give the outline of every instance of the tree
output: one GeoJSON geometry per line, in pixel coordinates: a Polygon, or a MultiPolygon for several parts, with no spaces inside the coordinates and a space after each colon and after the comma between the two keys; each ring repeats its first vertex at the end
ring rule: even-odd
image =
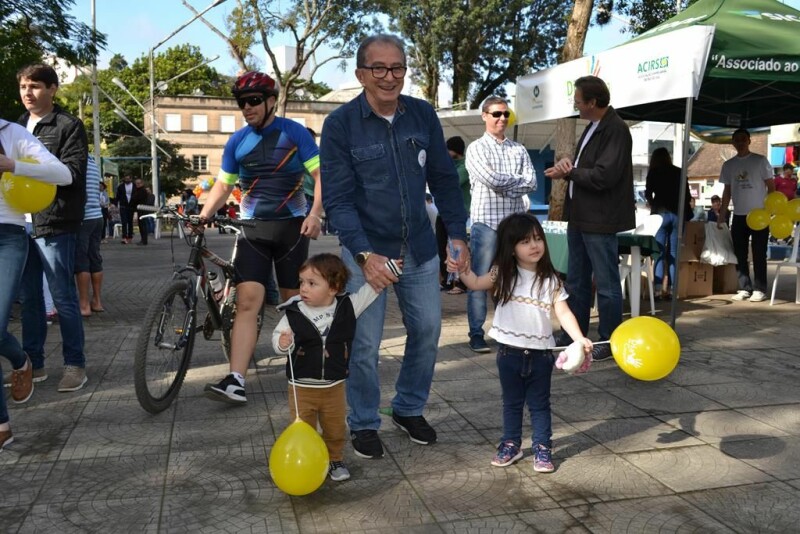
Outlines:
{"type": "MultiPolygon", "coordinates": [[[[582,57],[586,36],[588,29],[594,0],[576,0],[569,19],[566,41],[561,54],[561,63],[567,62],[582,57]]],[[[575,136],[576,118],[566,118],[557,120],[555,136],[555,160],[557,161],[565,157],[571,157],[574,153],[576,141],[575,136]]],[[[553,220],[562,220],[565,195],[567,188],[567,180],[553,180],[550,197],[548,219],[553,220]]]]}
{"type": "MultiPolygon", "coordinates": [[[[331,62],[351,57],[357,45],[365,36],[365,29],[379,26],[376,21],[363,21],[372,11],[369,3],[361,0],[296,0],[285,2],[277,0],[240,0],[234,10],[237,21],[231,36],[225,36],[221,31],[214,31],[226,42],[234,57],[242,57],[242,47],[249,43],[262,45],[271,63],[274,74],[283,83],[278,99],[276,113],[284,115],[288,98],[298,89],[306,89],[320,67],[331,62]],[[285,69],[280,68],[275,51],[274,38],[279,35],[292,38],[295,54],[292,67],[285,69]],[[317,55],[323,45],[334,51],[319,62],[317,55]],[[308,65],[311,73],[304,79],[303,72],[308,65]],[[251,31],[255,33],[252,41],[247,41],[251,31]]],[[[211,28],[211,23],[201,17],[204,23],[211,28]]],[[[186,6],[196,14],[194,7],[186,6]]],[[[240,64],[247,66],[247,60],[240,64]]]]}
{"type": "Polygon", "coordinates": [[[46,55],[60,58],[74,65],[90,65],[100,49],[106,45],[105,34],[93,32],[91,28],[68,14],[69,9],[75,4],[75,0],[4,0],[0,5],[0,107],[5,118],[16,119],[23,110],[19,97],[16,79],[16,72],[25,65],[40,61],[46,55]]]}
{"type": "Polygon", "coordinates": [[[502,92],[502,86],[533,69],[548,66],[554,62],[565,35],[562,15],[572,3],[568,0],[463,0],[455,3],[447,0],[421,0],[413,3],[388,0],[376,0],[377,7],[393,20],[392,29],[399,32],[410,42],[409,61],[414,70],[414,79],[422,88],[426,99],[436,106],[437,92],[442,73],[450,72],[454,103],[473,108],[489,95],[502,92]]]}
{"type": "MultiPolygon", "coordinates": [[[[169,154],[169,159],[159,150],[159,190],[168,197],[178,194],[186,188],[185,181],[196,177],[198,173],[192,170],[190,162],[183,156],[179,154],[180,145],[159,139],[157,144],[169,154]]],[[[141,177],[147,182],[152,184],[152,180],[150,152],[150,142],[147,138],[141,136],[137,137],[129,137],[118,141],[110,147],[110,156],[115,157],[139,158],[141,159],[117,160],[121,175],[129,175],[141,177]]]]}
{"type": "MultiPolygon", "coordinates": [[[[612,13],[616,13],[620,16],[626,18],[630,23],[623,31],[634,35],[638,35],[660,24],[666,20],[676,15],[676,0],[600,0],[597,8],[595,20],[597,24],[602,25],[609,23],[612,17],[612,13]]],[[[698,0],[678,0],[681,11],[698,0]]]]}

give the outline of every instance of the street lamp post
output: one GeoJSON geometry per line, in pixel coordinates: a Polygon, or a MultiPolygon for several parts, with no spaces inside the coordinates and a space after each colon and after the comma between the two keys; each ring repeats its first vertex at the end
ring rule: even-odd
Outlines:
{"type": "Polygon", "coordinates": [[[150,103],[151,127],[151,147],[152,179],[153,192],[156,200],[156,205],[160,205],[159,168],[157,154],[157,128],[155,98],[154,54],[156,49],[211,9],[226,1],[227,0],[214,0],[211,4],[175,30],[166,37],[149,49],[149,81],[150,103]]]}

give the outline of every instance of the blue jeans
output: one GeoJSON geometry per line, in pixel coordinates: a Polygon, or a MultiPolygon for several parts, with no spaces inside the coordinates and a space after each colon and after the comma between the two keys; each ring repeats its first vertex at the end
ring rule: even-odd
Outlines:
{"type": "Polygon", "coordinates": [[[534,449],[540,444],[552,448],[552,418],[550,407],[551,376],[554,364],[554,357],[550,351],[518,348],[500,344],[496,360],[502,389],[503,407],[503,433],[502,442],[512,441],[521,447],[522,433],[523,407],[527,404],[533,430],[532,441],[534,449]]]}
{"type": "Polygon", "coordinates": [[[47,331],[44,303],[42,292],[42,271],[46,276],[56,309],[59,315],[59,324],[62,337],[62,348],[64,365],[85,367],[84,342],[84,331],[74,276],[77,235],[73,233],[32,239],[21,284],[23,347],[32,360],[34,369],[44,368],[44,347],[47,331]]]}
{"type": "MultiPolygon", "coordinates": [[[[487,273],[490,269],[495,256],[497,243],[497,232],[483,223],[474,223],[471,228],[470,242],[471,268],[475,274],[479,276],[487,273]]],[[[479,291],[467,290],[467,312],[470,338],[484,335],[483,325],[486,319],[487,311],[487,291],[479,291]]]]}
{"type": "Polygon", "coordinates": [[[568,305],[575,316],[584,336],[588,332],[592,302],[592,273],[597,287],[599,320],[598,332],[601,340],[608,340],[615,329],[621,324],[623,303],[619,271],[618,241],[616,234],[604,234],[583,232],[568,229],[567,235],[568,239],[569,263],[566,281],[566,288],[569,294],[568,305]]]}
{"type": "MultiPolygon", "coordinates": [[[[25,364],[26,358],[25,354],[17,339],[7,331],[11,310],[22,275],[28,251],[28,237],[24,227],[10,224],[0,224],[0,270],[6,278],[0,286],[0,354],[8,359],[14,369],[19,369],[25,364]]],[[[8,422],[9,420],[4,392],[0,392],[0,424],[8,422]]],[[[0,368],[0,384],[3,378],[2,368],[0,368]]]]}
{"type": "Polygon", "coordinates": [[[676,259],[678,255],[678,218],[676,214],[666,210],[658,212],[662,217],[662,223],[655,237],[659,247],[659,256],[655,264],[654,279],[655,286],[662,286],[666,262],[667,266],[670,286],[674,288],[675,273],[676,267],[676,259]]]}
{"type": "MultiPolygon", "coordinates": [[[[421,416],[429,396],[438,349],[441,326],[441,304],[438,277],[438,256],[419,264],[409,255],[405,255],[401,279],[394,286],[407,335],[403,360],[395,386],[396,393],[392,401],[393,413],[402,416],[421,416]]],[[[381,422],[378,412],[381,396],[378,368],[379,350],[383,332],[388,292],[384,291],[359,317],[349,363],[349,377],[347,381],[347,397],[350,408],[348,423],[351,430],[379,429],[381,422]]],[[[365,282],[363,272],[356,264],[350,251],[343,247],[341,256],[351,274],[347,290],[354,294],[365,282]]]]}
{"type": "Polygon", "coordinates": [[[736,269],[738,277],[739,289],[751,292],[755,290],[766,293],[767,287],[767,254],[769,233],[768,229],[757,231],[750,229],[746,222],[746,215],[734,215],[732,220],[731,231],[732,240],[737,261],[736,269]],[[748,253],[749,246],[752,247],[753,277],[751,280],[748,253]]]}

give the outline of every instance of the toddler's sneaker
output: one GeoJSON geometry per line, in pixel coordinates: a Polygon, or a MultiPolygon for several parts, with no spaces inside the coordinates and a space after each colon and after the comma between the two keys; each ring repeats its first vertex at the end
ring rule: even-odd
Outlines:
{"type": "Polygon", "coordinates": [[[331,461],[329,465],[329,475],[332,481],[343,481],[349,479],[351,475],[344,462],[340,461],[331,461]]]}
{"type": "Polygon", "coordinates": [[[554,471],[554,466],[552,462],[552,450],[541,444],[533,448],[534,460],[534,471],[538,472],[549,473],[554,471]]]}
{"type": "Polygon", "coordinates": [[[760,302],[764,301],[768,298],[767,297],[764,292],[756,290],[752,293],[752,294],[749,299],[750,302],[760,302]]]}
{"type": "Polygon", "coordinates": [[[505,467],[511,465],[523,457],[523,453],[520,447],[514,442],[509,440],[500,444],[494,457],[491,462],[491,465],[499,467],[505,467]]]}
{"type": "Polygon", "coordinates": [[[738,290],[736,294],[731,297],[731,300],[736,301],[742,301],[750,299],[751,295],[750,291],[744,290],[738,290]]]}

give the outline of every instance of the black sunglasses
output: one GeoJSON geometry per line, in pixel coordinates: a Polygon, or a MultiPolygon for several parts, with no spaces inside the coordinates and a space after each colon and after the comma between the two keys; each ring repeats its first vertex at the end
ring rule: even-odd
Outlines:
{"type": "Polygon", "coordinates": [[[250,105],[250,107],[254,107],[262,104],[265,100],[264,96],[255,95],[253,96],[244,97],[240,98],[237,98],[237,104],[240,109],[244,109],[245,105],[250,105]]]}
{"type": "Polygon", "coordinates": [[[490,115],[494,118],[498,118],[502,117],[509,118],[511,113],[509,112],[511,111],[495,111],[491,112],[484,112],[490,115]]]}

